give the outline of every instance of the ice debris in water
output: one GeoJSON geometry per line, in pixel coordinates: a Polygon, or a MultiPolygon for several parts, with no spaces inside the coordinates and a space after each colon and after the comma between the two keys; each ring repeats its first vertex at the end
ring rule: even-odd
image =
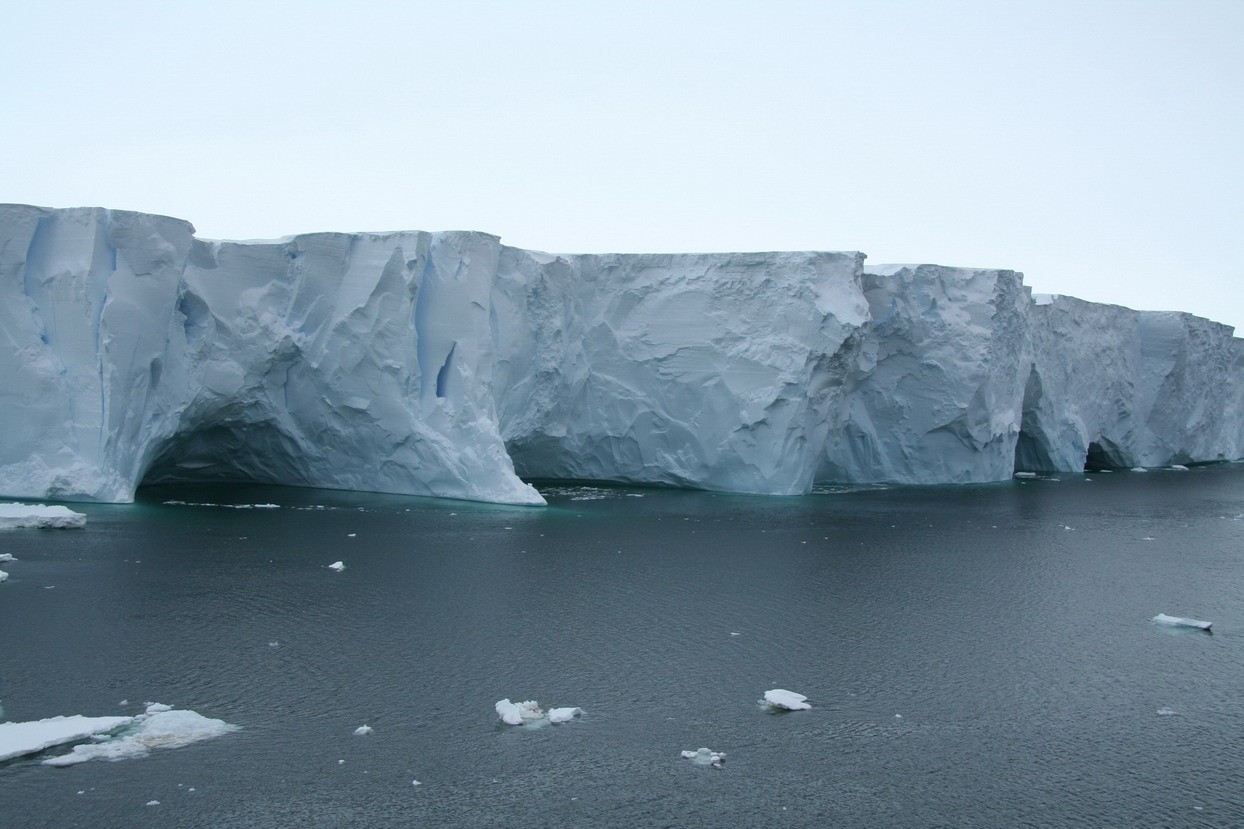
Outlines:
{"type": "Polygon", "coordinates": [[[0,505],[0,529],[29,528],[49,528],[70,529],[83,527],[86,522],[86,514],[72,511],[63,506],[52,506],[36,504],[4,503],[0,505]]]}
{"type": "Polygon", "coordinates": [[[555,724],[568,722],[582,714],[582,709],[575,707],[562,707],[548,709],[547,715],[549,722],[555,724]]]}
{"type": "Polygon", "coordinates": [[[153,702],[147,702],[145,705],[145,713],[152,714],[164,712],[172,710],[172,706],[166,704],[153,702]]]}
{"type": "Polygon", "coordinates": [[[1187,466],[1180,464],[1172,464],[1166,468],[1170,470],[1175,471],[1189,471],[1189,468],[1187,466]]]}
{"type": "Polygon", "coordinates": [[[1165,716],[1178,715],[1177,711],[1168,707],[1164,707],[1157,710],[1156,713],[1159,715],[1165,716]]]}
{"type": "Polygon", "coordinates": [[[345,568],[343,561],[337,561],[327,566],[328,568],[337,572],[342,572],[345,568]]]}
{"type": "Polygon", "coordinates": [[[1203,630],[1210,630],[1212,626],[1212,622],[1202,621],[1188,618],[1171,616],[1163,613],[1160,613],[1151,620],[1157,623],[1171,626],[1197,628],[1203,630]]]}
{"type": "Polygon", "coordinates": [[[6,571],[0,570],[0,584],[8,579],[9,575],[6,571]]]}
{"type": "Polygon", "coordinates": [[[763,704],[773,709],[793,711],[810,709],[811,705],[806,702],[807,697],[801,694],[782,689],[774,689],[765,692],[763,704]]]}
{"type": "Polygon", "coordinates": [[[1031,472],[1022,472],[1016,472],[1013,477],[1017,479],[1034,479],[1037,477],[1037,473],[1031,472]]]}
{"type": "Polygon", "coordinates": [[[126,716],[100,717],[74,716],[59,716],[36,721],[0,723],[0,761],[23,755],[36,753],[53,746],[83,740],[96,735],[108,733],[131,723],[133,718],[126,716]]]}
{"type": "MultiPolygon", "coordinates": [[[[118,760],[145,756],[154,748],[176,748],[238,730],[238,726],[216,719],[208,718],[190,710],[158,710],[133,717],[127,727],[100,742],[75,746],[69,754],[43,760],[44,765],[67,766],[95,759],[118,760]]],[[[159,704],[152,704],[150,708],[160,708],[159,704]]]]}
{"type": "Polygon", "coordinates": [[[726,756],[725,752],[715,752],[706,747],[702,747],[695,751],[684,750],[680,753],[683,758],[692,760],[696,765],[709,766],[720,768],[726,756]]]}
{"type": "Polygon", "coordinates": [[[6,553],[0,553],[0,563],[5,563],[15,561],[17,560],[12,554],[6,553]]]}
{"type": "Polygon", "coordinates": [[[547,722],[555,724],[568,722],[583,714],[582,709],[577,707],[552,708],[547,713],[541,709],[537,701],[532,700],[516,703],[507,698],[497,702],[494,709],[506,725],[538,725],[547,722]]]}
{"type": "Polygon", "coordinates": [[[353,731],[353,734],[361,736],[369,735],[373,733],[374,729],[368,725],[364,724],[353,731]]]}

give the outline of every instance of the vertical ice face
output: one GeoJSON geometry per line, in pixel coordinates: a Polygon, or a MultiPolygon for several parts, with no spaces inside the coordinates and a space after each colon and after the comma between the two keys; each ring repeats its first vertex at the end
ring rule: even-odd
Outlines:
{"type": "Polygon", "coordinates": [[[868,316],[859,281],[860,253],[806,253],[550,256],[507,248],[502,257],[494,304],[499,318],[501,365],[505,378],[497,389],[504,435],[520,472],[533,477],[585,478],[678,485],[740,492],[795,494],[807,492],[839,398],[843,367],[852,362],[857,332],[868,316]]]}
{"type": "Polygon", "coordinates": [[[180,367],[169,348],[170,321],[193,228],[187,222],[158,216],[88,208],[52,211],[17,205],[0,207],[3,265],[0,293],[0,326],[6,334],[6,352],[0,360],[5,434],[0,449],[0,491],[7,495],[114,501],[132,498],[137,459],[163,409],[165,367],[171,358],[175,375],[180,367]]]}
{"type": "Polygon", "coordinates": [[[0,204],[0,496],[128,501],[139,483],[187,479],[246,480],[532,504],[543,501],[517,474],[666,484],[739,492],[785,494],[807,493],[814,479],[930,483],[1000,480],[1019,469],[1056,471],[1236,458],[1244,452],[1244,344],[1227,327],[1184,314],[1143,312],[1052,296],[1032,300],[1015,272],[919,265],[863,268],[861,253],[789,253],[560,256],[509,248],[483,233],[308,234],[264,243],[194,240],[192,226],[177,219],[92,208],[62,210],[0,204]]]}
{"type": "Polygon", "coordinates": [[[827,441],[820,477],[835,481],[930,483],[994,481],[1010,477],[1023,387],[1021,368],[1030,362],[1029,315],[1030,301],[1019,274],[1005,270],[893,265],[867,267],[862,280],[871,312],[859,357],[846,376],[847,393],[842,425],[827,441]]]}

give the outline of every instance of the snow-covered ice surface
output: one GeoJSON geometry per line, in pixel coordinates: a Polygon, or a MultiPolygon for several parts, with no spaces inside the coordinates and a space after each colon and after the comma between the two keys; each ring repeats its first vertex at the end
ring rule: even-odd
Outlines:
{"type": "Polygon", "coordinates": [[[106,734],[131,724],[135,718],[124,716],[92,717],[75,715],[71,716],[60,716],[34,721],[0,723],[0,761],[24,755],[37,753],[51,747],[87,739],[95,735],[106,734]]]}
{"type": "Polygon", "coordinates": [[[1179,465],[1244,456],[1244,347],[1227,326],[1178,312],[1142,312],[1055,295],[1032,297],[1015,271],[923,265],[867,265],[857,252],[554,255],[504,246],[496,237],[476,232],[317,233],[256,242],[202,241],[185,220],[116,210],[0,205],[0,389],[0,497],[130,502],[139,483],[237,480],[526,504],[545,503],[519,476],[657,484],[747,493],[806,494],[818,483],[962,483],[1006,480],[1014,473],[1179,465]]]}
{"type": "Polygon", "coordinates": [[[148,712],[133,718],[129,725],[103,741],[75,746],[69,754],[43,760],[44,765],[67,766],[95,759],[112,760],[130,759],[145,756],[153,749],[176,748],[236,731],[240,727],[221,720],[205,717],[193,711],[172,709],[158,704],[148,706],[148,712]]]}
{"type": "Polygon", "coordinates": [[[86,515],[73,511],[66,507],[58,505],[26,504],[19,503],[0,503],[0,529],[31,528],[54,529],[72,529],[85,527],[86,515]]]}
{"type": "Polygon", "coordinates": [[[774,689],[765,692],[763,703],[771,708],[792,711],[807,710],[812,707],[807,701],[807,697],[801,694],[783,689],[774,689]]]}

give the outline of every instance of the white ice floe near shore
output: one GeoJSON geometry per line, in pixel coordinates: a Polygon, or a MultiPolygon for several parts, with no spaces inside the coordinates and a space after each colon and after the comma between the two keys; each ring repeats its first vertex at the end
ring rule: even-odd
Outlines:
{"type": "Polygon", "coordinates": [[[807,710],[812,707],[807,701],[807,697],[801,694],[782,689],[774,689],[765,692],[763,703],[770,708],[790,711],[807,710]]]}
{"type": "Polygon", "coordinates": [[[702,747],[695,751],[685,750],[680,753],[682,757],[690,760],[697,765],[721,768],[726,756],[726,752],[715,752],[706,747],[702,747]]]}
{"type": "Polygon", "coordinates": [[[537,505],[545,502],[520,476],[658,484],[760,494],[805,494],[817,483],[962,483],[1006,480],[1015,473],[1180,465],[1244,457],[1244,343],[1226,326],[1178,312],[1143,312],[1052,295],[1034,299],[1015,271],[926,265],[867,265],[859,252],[559,255],[512,248],[481,232],[314,233],[265,242],[205,241],[183,220],[117,210],[0,204],[0,484],[0,497],[127,503],[140,483],[239,480],[537,505]]]}
{"type": "Polygon", "coordinates": [[[1212,626],[1212,622],[1198,620],[1189,618],[1172,616],[1162,613],[1160,613],[1151,620],[1157,623],[1175,627],[1181,627],[1194,628],[1204,630],[1210,630],[1212,626]]]}
{"type": "Polygon", "coordinates": [[[0,761],[24,755],[37,753],[51,747],[87,739],[96,735],[107,734],[132,723],[134,718],[127,716],[93,717],[75,715],[71,716],[59,716],[36,721],[0,723],[0,761]]]}
{"type": "Polygon", "coordinates": [[[30,528],[51,529],[69,529],[82,528],[86,522],[86,515],[73,511],[66,507],[58,505],[26,504],[20,503],[0,503],[0,529],[30,528]]]}
{"type": "Polygon", "coordinates": [[[44,765],[67,766],[95,759],[112,760],[130,759],[145,756],[155,749],[176,748],[223,735],[238,730],[238,726],[216,719],[209,718],[188,710],[159,710],[165,706],[149,705],[147,713],[134,717],[129,725],[113,733],[103,741],[75,746],[69,754],[43,760],[44,765]]]}

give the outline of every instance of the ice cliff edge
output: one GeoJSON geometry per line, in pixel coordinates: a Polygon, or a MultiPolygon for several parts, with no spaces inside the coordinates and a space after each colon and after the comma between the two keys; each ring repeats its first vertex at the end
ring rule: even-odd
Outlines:
{"type": "Polygon", "coordinates": [[[815,481],[980,482],[1009,478],[1015,470],[1052,471],[1235,459],[1244,454],[1244,345],[1228,327],[1186,314],[1138,311],[1066,298],[1032,297],[1015,271],[921,266],[865,266],[863,254],[822,252],[649,255],[553,255],[503,246],[496,237],[477,232],[318,233],[261,243],[198,240],[189,222],[103,208],[0,207],[0,496],[128,502],[139,484],[175,480],[241,480],[530,504],[543,501],[520,477],[585,478],[770,494],[806,494],[815,481]]]}

